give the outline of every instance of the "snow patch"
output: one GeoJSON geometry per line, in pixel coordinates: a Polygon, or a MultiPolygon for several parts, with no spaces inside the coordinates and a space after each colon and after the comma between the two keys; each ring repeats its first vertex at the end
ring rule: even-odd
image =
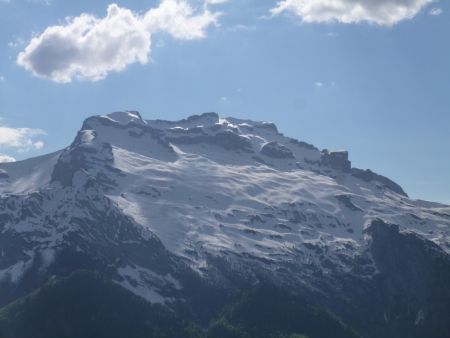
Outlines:
{"type": "Polygon", "coordinates": [[[26,262],[24,261],[20,261],[6,269],[2,270],[0,270],[0,281],[3,282],[8,281],[15,284],[19,282],[27,270],[31,267],[33,261],[32,259],[26,262]]]}

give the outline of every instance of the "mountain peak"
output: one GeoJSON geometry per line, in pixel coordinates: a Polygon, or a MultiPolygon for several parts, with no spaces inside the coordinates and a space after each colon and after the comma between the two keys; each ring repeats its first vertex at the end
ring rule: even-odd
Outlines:
{"type": "MultiPolygon", "coordinates": [[[[0,306],[5,290],[11,294],[28,286],[31,277],[37,280],[89,267],[104,274],[111,281],[150,302],[167,306],[196,297],[204,284],[232,290],[239,285],[254,286],[268,281],[285,290],[316,291],[331,297],[344,293],[345,299],[355,299],[356,304],[368,304],[368,314],[372,314],[374,304],[359,299],[378,286],[388,272],[396,282],[399,271],[410,285],[404,308],[415,306],[411,313],[418,313],[440,297],[422,298],[429,295],[416,290],[430,290],[442,284],[436,295],[445,294],[450,275],[444,281],[438,271],[449,271],[450,235],[449,207],[410,199],[396,183],[371,171],[352,168],[347,151],[322,150],[279,133],[274,124],[219,116],[215,113],[196,115],[177,121],[145,120],[136,112],[117,112],[88,118],[72,144],[60,152],[25,161],[0,165],[0,306]],[[442,283],[429,279],[430,270],[442,283]]],[[[394,299],[398,291],[389,291],[394,284],[388,281],[381,289],[388,293],[373,293],[374,299],[394,299]]],[[[387,323],[385,303],[377,307],[379,323],[387,323]]],[[[195,298],[195,304],[204,304],[195,298]]],[[[417,319],[412,318],[410,328],[417,319]]]]}
{"type": "Polygon", "coordinates": [[[274,123],[240,119],[231,117],[223,118],[214,112],[193,115],[181,120],[144,120],[137,111],[120,111],[109,114],[93,116],[85,120],[83,126],[73,144],[74,148],[70,153],[82,154],[95,152],[102,158],[106,157],[111,161],[113,154],[105,151],[105,145],[109,149],[116,147],[141,156],[170,162],[183,158],[188,154],[212,161],[222,165],[236,165],[267,166],[277,170],[293,172],[299,169],[317,173],[333,178],[349,175],[365,182],[373,183],[378,182],[383,188],[387,188],[403,196],[407,196],[401,187],[387,178],[372,172],[352,168],[348,152],[344,150],[337,151],[321,150],[309,144],[286,136],[279,132],[274,123]]]}
{"type": "Polygon", "coordinates": [[[124,125],[128,124],[132,122],[144,124],[146,123],[142,118],[139,112],[135,111],[117,111],[119,112],[114,112],[106,115],[102,115],[101,117],[109,119],[120,124],[124,125]]]}

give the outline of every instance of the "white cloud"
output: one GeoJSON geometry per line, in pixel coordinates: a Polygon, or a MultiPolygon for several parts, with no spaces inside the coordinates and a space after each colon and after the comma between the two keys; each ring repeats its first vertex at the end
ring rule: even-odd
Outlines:
{"type": "Polygon", "coordinates": [[[215,5],[220,4],[222,4],[228,2],[228,0],[205,0],[205,4],[215,5]]]}
{"type": "Polygon", "coordinates": [[[33,143],[33,147],[37,150],[41,150],[44,146],[45,145],[43,141],[39,140],[33,143]]]}
{"type": "Polygon", "coordinates": [[[323,84],[325,83],[318,81],[316,82],[314,83],[316,84],[314,84],[316,88],[321,88],[325,85],[323,84]]]}
{"type": "Polygon", "coordinates": [[[429,12],[430,15],[434,16],[438,16],[442,14],[443,12],[442,8],[432,8],[429,12]]]}
{"type": "Polygon", "coordinates": [[[43,148],[44,144],[42,140],[35,140],[40,136],[46,135],[44,131],[39,129],[23,128],[13,128],[5,126],[0,126],[0,147],[12,148],[20,152],[24,152],[32,150],[39,150],[43,148]]]}
{"type": "Polygon", "coordinates": [[[152,35],[159,32],[166,33],[177,39],[188,40],[205,38],[207,28],[216,24],[220,13],[210,11],[206,8],[197,11],[185,0],[162,0],[159,6],[148,11],[142,15],[137,14],[128,9],[120,7],[115,4],[108,6],[107,15],[103,18],[98,18],[93,15],[84,13],[77,17],[68,19],[65,25],[53,26],[49,27],[41,34],[33,38],[24,51],[18,55],[17,63],[32,73],[36,76],[46,78],[59,83],[67,83],[76,78],[92,81],[104,79],[110,72],[119,72],[123,70],[129,65],[135,63],[144,64],[148,63],[151,50],[151,41],[152,35]]]}
{"type": "Polygon", "coordinates": [[[217,20],[221,13],[211,12],[207,9],[203,10],[200,14],[196,14],[193,8],[184,0],[163,0],[158,8],[149,10],[142,19],[146,31],[151,34],[157,32],[164,32],[168,33],[173,37],[177,39],[186,40],[200,39],[206,37],[206,29],[212,25],[217,25],[217,20]]]}
{"type": "Polygon", "coordinates": [[[2,154],[0,154],[0,163],[15,162],[16,160],[15,158],[8,155],[2,154]]]}
{"type": "Polygon", "coordinates": [[[6,80],[6,78],[2,75],[0,75],[0,82],[5,82],[6,80]]]}
{"type": "Polygon", "coordinates": [[[278,15],[285,12],[289,12],[301,18],[303,22],[311,23],[338,22],[347,24],[365,22],[385,26],[393,26],[401,21],[415,17],[425,6],[434,0],[282,0],[277,3],[276,7],[271,10],[272,15],[278,15]]]}

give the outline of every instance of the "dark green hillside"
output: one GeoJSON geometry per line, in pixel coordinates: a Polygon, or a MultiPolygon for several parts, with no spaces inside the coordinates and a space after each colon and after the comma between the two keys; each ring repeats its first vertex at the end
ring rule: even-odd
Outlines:
{"type": "Polygon", "coordinates": [[[301,338],[305,337],[316,338],[351,338],[359,336],[332,314],[324,310],[309,304],[303,299],[271,286],[261,286],[252,291],[241,294],[236,301],[227,306],[223,316],[212,325],[209,337],[220,338],[242,337],[267,338],[301,338]]]}
{"type": "Polygon", "coordinates": [[[38,290],[0,310],[0,338],[142,338],[160,337],[174,338],[178,337],[182,338],[198,336],[189,331],[186,325],[171,312],[159,305],[150,305],[121,287],[104,279],[96,273],[86,272],[77,272],[66,278],[51,281],[38,290]]]}
{"type": "Polygon", "coordinates": [[[98,273],[80,271],[63,278],[54,278],[43,286],[29,295],[14,302],[0,310],[0,338],[175,338],[241,338],[329,338],[348,338],[357,337],[353,332],[332,315],[327,312],[306,303],[301,299],[273,287],[260,287],[255,290],[243,292],[228,302],[220,314],[211,313],[211,324],[209,328],[201,330],[198,325],[185,321],[177,314],[160,305],[151,305],[128,291],[104,278],[98,273]]]}

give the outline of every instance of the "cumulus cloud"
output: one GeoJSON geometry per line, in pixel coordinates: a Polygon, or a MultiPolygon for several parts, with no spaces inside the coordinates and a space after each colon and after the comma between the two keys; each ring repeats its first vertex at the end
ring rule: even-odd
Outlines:
{"type": "Polygon", "coordinates": [[[0,154],[0,163],[15,162],[16,160],[15,158],[8,155],[2,154],[0,154]]]}
{"type": "Polygon", "coordinates": [[[276,6],[271,11],[272,15],[277,15],[287,12],[291,13],[299,17],[305,22],[311,23],[338,22],[347,24],[365,22],[385,26],[393,26],[401,21],[415,17],[425,6],[434,0],[284,0],[278,2],[276,6]]]}
{"type": "Polygon", "coordinates": [[[76,78],[92,81],[104,79],[110,72],[119,72],[123,70],[129,65],[135,63],[146,64],[149,60],[152,35],[158,33],[166,33],[177,39],[188,40],[204,38],[209,27],[217,24],[220,13],[210,11],[207,6],[199,10],[194,9],[186,0],[162,0],[159,6],[151,9],[142,15],[114,4],[108,6],[106,16],[101,18],[85,13],[77,17],[71,18],[63,25],[49,27],[40,34],[33,38],[23,52],[18,55],[17,64],[31,72],[36,76],[46,78],[59,83],[67,83],[76,78]]]}
{"type": "Polygon", "coordinates": [[[176,39],[187,40],[200,39],[206,37],[206,29],[212,25],[217,25],[217,20],[221,13],[212,12],[205,8],[200,14],[196,14],[194,10],[186,1],[174,0],[163,0],[158,8],[149,10],[144,16],[142,20],[145,26],[146,31],[150,32],[150,34],[157,32],[166,32],[176,39]]]}
{"type": "Polygon", "coordinates": [[[11,148],[16,150],[20,152],[24,152],[32,150],[39,150],[43,148],[44,144],[42,140],[36,139],[46,134],[44,131],[39,129],[23,128],[13,128],[5,126],[0,126],[0,147],[11,148]]]}

